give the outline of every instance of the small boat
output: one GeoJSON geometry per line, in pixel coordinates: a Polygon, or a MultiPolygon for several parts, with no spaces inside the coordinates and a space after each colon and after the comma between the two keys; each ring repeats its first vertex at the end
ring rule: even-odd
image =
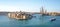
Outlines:
{"type": "Polygon", "coordinates": [[[56,19],[57,18],[54,18],[50,19],[50,21],[55,21],[56,19]]]}

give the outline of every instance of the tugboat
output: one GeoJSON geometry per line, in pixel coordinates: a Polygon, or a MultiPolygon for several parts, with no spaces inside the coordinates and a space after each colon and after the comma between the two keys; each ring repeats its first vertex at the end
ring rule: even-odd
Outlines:
{"type": "Polygon", "coordinates": [[[57,19],[53,18],[49,20],[51,21],[51,22],[56,20],[57,19]]]}

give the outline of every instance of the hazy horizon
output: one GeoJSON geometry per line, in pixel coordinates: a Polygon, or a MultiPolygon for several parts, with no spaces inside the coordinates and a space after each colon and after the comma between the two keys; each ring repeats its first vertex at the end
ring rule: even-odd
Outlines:
{"type": "Polygon", "coordinates": [[[8,12],[22,11],[33,12],[39,12],[41,7],[43,6],[45,11],[46,10],[49,12],[60,12],[60,0],[0,0],[0,13],[1,11],[5,12],[3,11],[8,12]]]}

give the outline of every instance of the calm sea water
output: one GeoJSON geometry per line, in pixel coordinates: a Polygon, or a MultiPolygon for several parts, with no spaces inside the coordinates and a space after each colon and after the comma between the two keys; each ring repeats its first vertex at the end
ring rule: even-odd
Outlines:
{"type": "Polygon", "coordinates": [[[0,18],[0,27],[60,27],[60,16],[42,16],[38,14],[34,14],[33,16],[37,16],[32,18],[33,19],[25,20],[18,20],[10,18],[6,16],[1,15],[0,18]],[[49,18],[50,20],[52,17],[57,19],[55,20],[57,21],[50,22],[49,18]]]}

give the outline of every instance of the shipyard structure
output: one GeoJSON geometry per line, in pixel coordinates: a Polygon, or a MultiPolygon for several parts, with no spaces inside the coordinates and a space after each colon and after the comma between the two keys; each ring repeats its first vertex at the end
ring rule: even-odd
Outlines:
{"type": "Polygon", "coordinates": [[[19,11],[21,12],[12,12],[8,13],[8,17],[10,18],[21,19],[28,19],[32,17],[32,15],[30,14],[28,14],[24,12],[19,11]]]}
{"type": "Polygon", "coordinates": [[[44,15],[55,16],[60,16],[60,13],[58,12],[47,12],[47,10],[44,10],[43,6],[40,11],[40,13],[43,17],[44,15]]]}

